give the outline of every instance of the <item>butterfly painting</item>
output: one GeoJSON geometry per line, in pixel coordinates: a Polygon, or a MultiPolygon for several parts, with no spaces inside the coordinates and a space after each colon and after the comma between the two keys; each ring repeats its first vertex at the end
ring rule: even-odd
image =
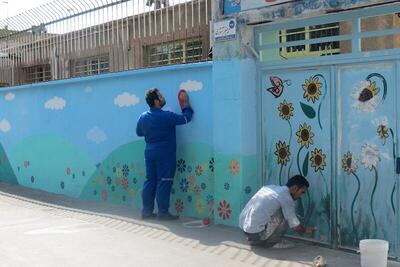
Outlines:
{"type": "Polygon", "coordinates": [[[280,97],[283,92],[284,86],[284,84],[290,85],[291,84],[290,80],[286,80],[282,81],[282,79],[277,76],[270,76],[270,80],[272,87],[265,89],[277,98],[280,97]]]}

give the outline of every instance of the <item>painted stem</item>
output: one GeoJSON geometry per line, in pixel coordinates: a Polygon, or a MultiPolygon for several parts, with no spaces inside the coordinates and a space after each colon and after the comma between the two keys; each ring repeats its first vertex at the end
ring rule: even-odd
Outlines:
{"type": "Polygon", "coordinates": [[[297,154],[297,165],[299,174],[302,175],[302,171],[301,170],[299,161],[300,153],[304,146],[302,145],[299,150],[297,154]]]}
{"type": "Polygon", "coordinates": [[[324,82],[324,87],[325,91],[322,98],[320,103],[318,107],[318,121],[320,128],[321,129],[322,129],[322,125],[321,123],[320,116],[321,106],[327,94],[327,89],[328,91],[327,84],[326,80],[324,76],[320,74],[317,74],[313,76],[313,78],[320,77],[324,82]]]}
{"type": "Polygon", "coordinates": [[[308,198],[307,209],[305,221],[305,225],[307,225],[312,214],[311,207],[311,199],[308,189],[306,192],[307,200],[308,198]]]}
{"type": "Polygon", "coordinates": [[[378,173],[376,168],[374,165],[373,167],[375,174],[375,178],[374,185],[371,196],[370,205],[372,215],[374,222],[375,231],[375,235],[377,235],[377,224],[375,215],[373,207],[373,203],[374,195],[376,190],[378,177],[378,173]]]}
{"type": "Polygon", "coordinates": [[[280,168],[279,175],[279,185],[282,186],[282,173],[283,165],[282,163],[280,168]]]}
{"type": "Polygon", "coordinates": [[[324,176],[321,170],[319,170],[320,173],[323,179],[325,185],[326,193],[327,195],[329,192],[328,185],[324,176]]]}
{"type": "Polygon", "coordinates": [[[289,148],[291,144],[292,134],[292,126],[289,119],[288,121],[287,119],[290,128],[290,132],[289,143],[289,148]]]}
{"type": "MultiPolygon", "coordinates": [[[[393,128],[389,128],[389,130],[391,134],[393,142],[392,145],[392,151],[394,163],[395,172],[396,170],[396,162],[395,145],[394,133],[392,129],[393,128]]],[[[394,214],[396,214],[395,203],[394,205],[394,200],[396,185],[396,180],[395,178],[394,184],[392,189],[391,198],[391,203],[392,209],[394,214]]]]}
{"type": "Polygon", "coordinates": [[[325,201],[329,201],[328,205],[325,205],[325,202],[324,205],[325,212],[327,219],[327,224],[330,224],[331,212],[331,202],[329,189],[328,184],[323,174],[322,170],[319,170],[320,173],[323,179],[325,186],[326,193],[325,200],[325,201]]]}
{"type": "MultiPolygon", "coordinates": [[[[289,149],[290,149],[292,136],[292,126],[289,119],[288,121],[287,119],[290,129],[289,145],[289,149]]],[[[289,181],[290,177],[290,172],[293,161],[291,159],[290,161],[287,174],[287,178],[289,181]]]]}
{"type": "Polygon", "coordinates": [[[289,181],[290,177],[291,179],[290,172],[292,165],[293,161],[291,161],[288,168],[287,177],[289,181]]]}
{"type": "Polygon", "coordinates": [[[395,144],[394,133],[392,129],[393,128],[389,128],[389,131],[391,134],[393,142],[392,143],[392,154],[394,162],[395,165],[396,156],[395,151],[395,144]]]}
{"type": "Polygon", "coordinates": [[[353,172],[352,173],[355,177],[357,181],[358,187],[357,186],[357,191],[353,199],[351,206],[351,217],[353,229],[353,233],[355,238],[356,244],[358,240],[358,233],[354,218],[354,206],[357,198],[360,191],[360,182],[359,177],[355,174],[357,173],[353,172]]]}
{"type": "Polygon", "coordinates": [[[392,189],[391,198],[391,203],[392,209],[394,214],[396,214],[396,211],[394,201],[395,192],[396,186],[396,182],[395,182],[392,189]]]}
{"type": "Polygon", "coordinates": [[[365,79],[369,81],[372,77],[377,77],[381,79],[383,84],[383,90],[384,90],[382,98],[382,103],[385,99],[387,94],[387,82],[383,75],[382,75],[378,73],[373,73],[369,74],[365,79]]]}

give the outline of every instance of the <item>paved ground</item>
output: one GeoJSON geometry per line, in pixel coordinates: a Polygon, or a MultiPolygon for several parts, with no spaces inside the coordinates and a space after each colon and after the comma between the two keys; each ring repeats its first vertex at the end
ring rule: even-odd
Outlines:
{"type": "MultiPolygon", "coordinates": [[[[123,207],[94,202],[89,202],[16,186],[0,183],[0,266],[83,266],[87,267],[112,266],[162,267],[171,266],[175,267],[208,266],[240,266],[291,267],[312,266],[312,259],[319,254],[325,256],[328,261],[328,266],[337,267],[359,266],[359,255],[308,245],[299,245],[295,248],[287,249],[267,249],[251,248],[244,243],[244,238],[237,228],[214,225],[200,229],[188,229],[181,224],[189,219],[172,222],[157,222],[148,223],[139,219],[139,212],[127,207],[123,207]]],[[[389,267],[400,266],[400,264],[391,262],[389,267]]]]}

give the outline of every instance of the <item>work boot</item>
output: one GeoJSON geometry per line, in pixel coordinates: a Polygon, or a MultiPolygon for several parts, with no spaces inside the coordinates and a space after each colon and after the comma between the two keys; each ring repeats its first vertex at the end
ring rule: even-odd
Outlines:
{"type": "Polygon", "coordinates": [[[161,220],[166,220],[164,221],[171,220],[175,220],[179,219],[179,216],[170,214],[171,213],[168,213],[164,214],[158,214],[158,219],[161,220]]]}

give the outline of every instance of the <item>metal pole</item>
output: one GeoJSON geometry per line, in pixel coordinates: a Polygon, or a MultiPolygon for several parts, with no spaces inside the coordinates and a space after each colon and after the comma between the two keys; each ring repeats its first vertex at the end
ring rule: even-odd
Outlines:
{"type": "MultiPolygon", "coordinates": [[[[71,45],[72,42],[69,40],[71,37],[71,30],[69,29],[67,29],[65,35],[66,40],[65,47],[66,53],[72,52],[72,47],[70,51],[67,51],[70,49],[68,49],[71,45]]],[[[65,4],[61,1],[60,0],[60,4],[65,11],[68,17],[71,17],[71,10],[73,13],[73,11],[69,6],[63,5],[65,4]]],[[[68,26],[72,26],[67,23],[67,18],[65,21],[64,19],[64,24],[67,24],[68,26]]]]}
{"type": "MultiPolygon", "coordinates": [[[[83,37],[83,35],[81,39],[81,36],[84,32],[83,21],[83,15],[82,15],[85,10],[83,5],[83,7],[81,6],[79,1],[75,2],[75,0],[72,0],[78,7],[81,12],[81,14],[78,14],[77,18],[78,18],[77,38],[78,39],[77,42],[78,45],[77,48],[80,52],[81,48],[81,40],[83,37]],[[80,26],[82,27],[79,27],[79,24],[80,19],[82,20],[81,22],[82,24],[80,26]]],[[[83,43],[83,40],[82,41],[83,43]]]]}
{"type": "Polygon", "coordinates": [[[76,15],[81,11],[78,5],[79,10],[78,11],[76,3],[70,0],[66,0],[71,7],[71,8],[74,12],[73,17],[71,23],[73,25],[69,25],[73,27],[71,27],[71,39],[72,37],[71,44],[71,52],[76,52],[77,50],[77,43],[78,45],[77,38],[78,40],[77,36],[79,20],[79,15],[76,15]]]}
{"type": "Polygon", "coordinates": [[[31,10],[34,15],[39,19],[39,26],[38,24],[37,29],[39,32],[39,39],[37,43],[38,45],[38,58],[40,62],[42,62],[44,57],[44,53],[42,45],[42,31],[41,26],[43,23],[41,22],[42,18],[40,13],[37,10],[37,8],[35,8],[31,10]]]}

